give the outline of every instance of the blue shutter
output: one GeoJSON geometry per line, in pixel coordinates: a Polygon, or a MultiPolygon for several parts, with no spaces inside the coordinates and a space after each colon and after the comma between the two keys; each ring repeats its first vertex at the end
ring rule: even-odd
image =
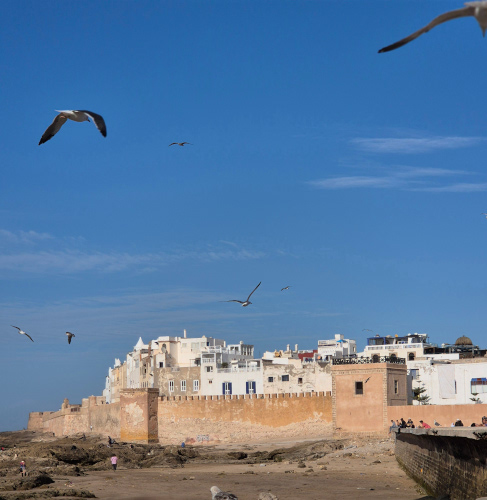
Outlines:
{"type": "Polygon", "coordinates": [[[256,395],[256,382],[251,382],[254,395],[255,393],[256,395]]]}
{"type": "Polygon", "coordinates": [[[231,395],[232,393],[232,383],[228,383],[229,394],[231,395]]]}
{"type": "Polygon", "coordinates": [[[223,383],[222,386],[222,394],[225,395],[225,383],[223,383]]]}
{"type": "Polygon", "coordinates": [[[246,382],[246,394],[249,394],[249,382],[246,382]]]}

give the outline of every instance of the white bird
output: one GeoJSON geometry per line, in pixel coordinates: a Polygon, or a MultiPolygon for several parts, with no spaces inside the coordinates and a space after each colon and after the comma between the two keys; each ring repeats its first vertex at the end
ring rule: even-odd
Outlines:
{"type": "Polygon", "coordinates": [[[232,493],[224,492],[219,488],[216,486],[211,486],[210,490],[212,494],[212,500],[238,500],[237,496],[233,495],[232,493]]]}
{"type": "Polygon", "coordinates": [[[52,138],[60,129],[68,119],[78,122],[90,121],[90,117],[97,128],[104,137],[108,136],[105,122],[102,116],[90,111],[82,110],[57,110],[59,113],[54,119],[50,126],[45,131],[40,140],[39,145],[43,144],[52,138]]]}
{"type": "Polygon", "coordinates": [[[284,287],[280,290],[282,291],[290,289],[290,286],[285,286],[287,287],[284,287]]]}
{"type": "Polygon", "coordinates": [[[174,142],[169,145],[169,146],[176,145],[183,146],[187,144],[189,145],[193,145],[191,143],[187,142],[174,142]]]}
{"type": "Polygon", "coordinates": [[[245,301],[236,300],[236,299],[225,301],[220,301],[223,302],[237,302],[243,305],[241,306],[244,307],[245,307],[249,305],[249,304],[253,304],[249,300],[251,296],[260,285],[261,283],[260,281],[259,283],[249,295],[245,301]]]}
{"type": "Polygon", "coordinates": [[[482,215],[484,215],[487,219],[487,213],[482,213],[482,215]]]}
{"type": "Polygon", "coordinates": [[[75,336],[75,335],[69,332],[66,332],[66,334],[68,337],[68,343],[70,344],[73,336],[74,338],[75,336]]]}
{"type": "Polygon", "coordinates": [[[33,342],[34,342],[32,338],[24,331],[18,327],[13,325],[11,325],[12,327],[17,329],[19,333],[19,334],[24,335],[25,335],[33,342]]]}
{"type": "Polygon", "coordinates": [[[480,1],[466,2],[465,7],[455,10],[447,12],[438,16],[424,27],[405,38],[397,42],[379,50],[379,53],[387,52],[398,48],[414,40],[438,25],[453,19],[464,17],[475,17],[482,31],[484,37],[487,29],[487,1],[485,0],[480,1]]]}

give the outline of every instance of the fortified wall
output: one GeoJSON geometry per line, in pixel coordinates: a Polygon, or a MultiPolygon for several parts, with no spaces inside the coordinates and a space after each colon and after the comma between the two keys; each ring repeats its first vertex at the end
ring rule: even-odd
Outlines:
{"type": "Polygon", "coordinates": [[[242,442],[251,439],[268,439],[286,436],[300,436],[325,434],[331,430],[332,414],[332,399],[330,393],[321,392],[262,395],[193,396],[159,397],[158,389],[125,389],[121,391],[119,403],[105,404],[103,398],[93,396],[83,401],[82,405],[70,405],[66,399],[61,409],[55,412],[33,412],[29,414],[28,430],[51,432],[58,436],[83,432],[103,434],[125,441],[140,442],[160,442],[165,444],[192,443],[242,442]]]}

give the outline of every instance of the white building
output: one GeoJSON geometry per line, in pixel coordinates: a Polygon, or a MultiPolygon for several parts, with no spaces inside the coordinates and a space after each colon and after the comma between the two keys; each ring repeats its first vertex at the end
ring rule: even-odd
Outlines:
{"type": "Polygon", "coordinates": [[[425,348],[433,346],[428,341],[428,335],[415,333],[402,336],[395,335],[393,336],[389,335],[385,336],[376,335],[367,339],[367,344],[363,352],[357,355],[372,358],[379,360],[382,357],[390,357],[405,358],[406,362],[411,361],[419,357],[423,357],[425,348]]]}
{"type": "Polygon", "coordinates": [[[317,353],[318,359],[329,361],[333,358],[342,358],[351,356],[357,354],[356,342],[355,340],[345,339],[343,334],[335,334],[334,339],[328,340],[319,340],[317,353]]]}

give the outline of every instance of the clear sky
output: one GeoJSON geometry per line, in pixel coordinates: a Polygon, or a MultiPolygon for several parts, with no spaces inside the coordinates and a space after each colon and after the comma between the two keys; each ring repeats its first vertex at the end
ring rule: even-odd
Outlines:
{"type": "Polygon", "coordinates": [[[318,340],[342,333],[364,347],[368,328],[379,334],[427,333],[433,343],[452,342],[463,333],[485,348],[487,219],[486,126],[487,41],[473,17],[446,22],[397,51],[378,55],[377,50],[415,31],[442,12],[463,6],[460,1],[333,1],[21,1],[0,3],[0,138],[0,316],[1,380],[0,431],[26,427],[29,411],[57,410],[65,397],[74,402],[102,392],[108,367],[131,350],[141,335],[144,341],[163,335],[209,336],[254,344],[256,354],[297,343],[300,348],[315,348],[318,340]],[[104,116],[109,134],[105,140],[92,124],[68,122],[53,139],[38,147],[39,138],[56,115],[55,109],[88,109],[104,116]],[[244,298],[262,280],[249,307],[219,301],[244,298]],[[10,324],[26,329],[35,342],[17,334],[10,324]],[[167,147],[172,141],[188,141],[194,145],[167,147]],[[64,332],[77,335],[69,346],[64,332]]]}

